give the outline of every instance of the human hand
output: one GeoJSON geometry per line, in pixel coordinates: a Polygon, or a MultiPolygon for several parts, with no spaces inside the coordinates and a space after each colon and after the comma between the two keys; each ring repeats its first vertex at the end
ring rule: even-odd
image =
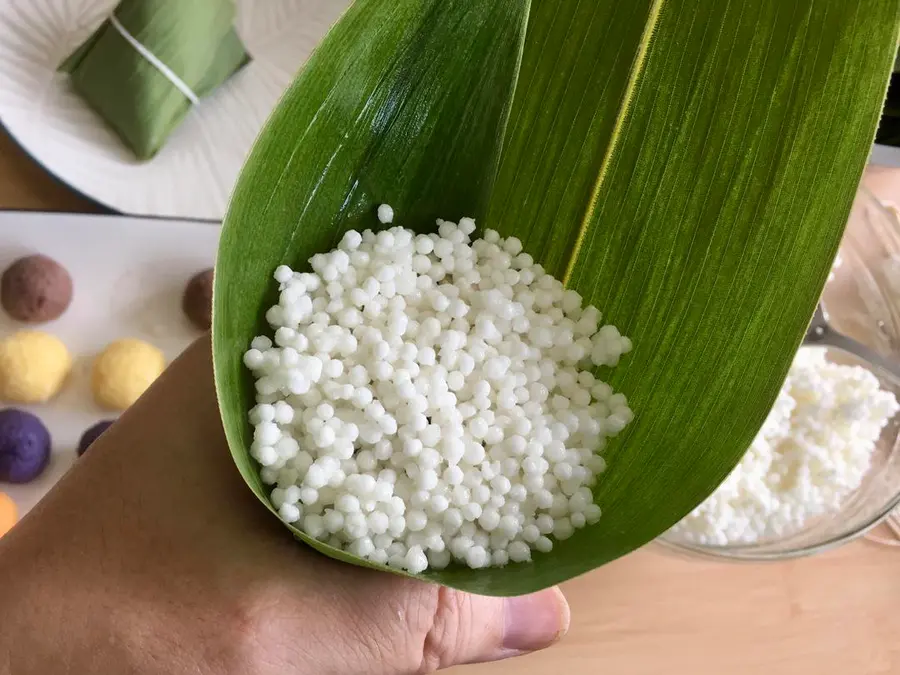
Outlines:
{"type": "Polygon", "coordinates": [[[0,675],[199,673],[203,675],[359,675],[420,673],[460,664],[501,659],[540,649],[553,643],[568,629],[568,606],[558,589],[514,599],[480,597],[332,561],[295,542],[245,487],[230,459],[216,408],[208,338],[202,339],[177,360],[143,398],[91,447],[59,485],[0,544],[0,607],[4,607],[0,637],[0,675]]]}

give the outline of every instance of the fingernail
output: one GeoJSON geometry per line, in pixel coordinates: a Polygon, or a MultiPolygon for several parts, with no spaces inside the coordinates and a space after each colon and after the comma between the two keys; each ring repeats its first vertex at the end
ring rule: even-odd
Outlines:
{"type": "Polygon", "coordinates": [[[546,648],[559,640],[568,631],[570,619],[569,605],[559,588],[552,588],[531,595],[509,598],[505,602],[505,627],[502,645],[504,649],[516,652],[531,652],[546,648]]]}

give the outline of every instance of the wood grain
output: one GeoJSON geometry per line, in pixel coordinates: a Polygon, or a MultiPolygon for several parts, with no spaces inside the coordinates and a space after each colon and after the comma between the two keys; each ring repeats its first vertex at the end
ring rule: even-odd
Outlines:
{"type": "Polygon", "coordinates": [[[857,542],[832,553],[797,561],[757,565],[713,562],[683,558],[654,545],[563,586],[572,608],[572,625],[569,633],[557,647],[512,663],[480,666],[464,671],[473,675],[535,675],[549,673],[571,675],[657,675],[664,672],[689,675],[856,675],[900,672],[900,579],[897,552],[864,542],[857,542]]]}
{"type": "Polygon", "coordinates": [[[0,209],[19,209],[86,212],[91,213],[100,212],[101,208],[76,193],[56,180],[26,154],[4,131],[0,131],[0,209]]]}
{"type": "MultiPolygon", "coordinates": [[[[858,541],[839,550],[813,558],[773,564],[729,564],[681,557],[655,545],[563,586],[572,606],[572,628],[561,643],[548,651],[511,662],[456,669],[453,673],[476,675],[654,675],[665,672],[689,675],[864,675],[900,673],[900,552],[858,541]]],[[[26,156],[5,134],[0,133],[0,208],[98,212],[99,208],[60,184],[26,156]]],[[[872,186],[882,197],[900,202],[900,173],[879,173],[872,186]]]]}

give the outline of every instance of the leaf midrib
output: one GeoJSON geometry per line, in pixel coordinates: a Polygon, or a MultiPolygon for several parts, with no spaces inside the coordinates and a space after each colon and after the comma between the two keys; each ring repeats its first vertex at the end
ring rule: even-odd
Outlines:
{"type": "Polygon", "coordinates": [[[617,147],[646,62],[646,57],[663,9],[667,0],[653,0],[635,58],[630,71],[624,95],[619,107],[611,136],[605,151],[587,209],[581,221],[577,235],[562,281],[567,286],[576,267],[585,236],[590,228],[603,185],[608,174],[608,167],[617,147]]]}

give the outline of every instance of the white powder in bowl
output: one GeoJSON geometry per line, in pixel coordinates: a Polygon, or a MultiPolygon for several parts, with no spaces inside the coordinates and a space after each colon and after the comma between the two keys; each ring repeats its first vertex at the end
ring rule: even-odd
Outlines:
{"type": "Polygon", "coordinates": [[[878,378],[864,368],[834,364],[826,360],[824,349],[810,347],[799,351],[770,415],[741,462],[712,496],[669,531],[670,537],[701,545],[745,544],[784,537],[801,529],[810,519],[838,511],[846,498],[860,486],[867,472],[881,431],[900,408],[894,394],[880,389],[878,378]]]}

